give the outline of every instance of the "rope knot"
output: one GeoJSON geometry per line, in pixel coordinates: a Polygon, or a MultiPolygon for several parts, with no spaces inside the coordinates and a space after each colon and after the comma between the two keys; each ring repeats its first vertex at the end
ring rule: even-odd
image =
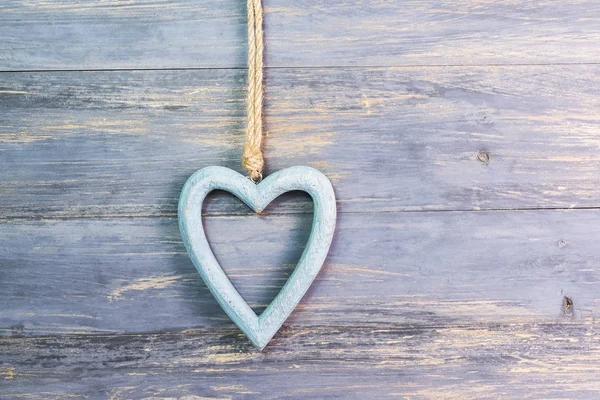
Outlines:
{"type": "Polygon", "coordinates": [[[249,176],[252,180],[256,182],[260,180],[262,176],[262,172],[264,164],[264,159],[261,151],[259,147],[253,146],[247,143],[244,147],[242,159],[242,165],[244,169],[248,172],[249,176]]]}

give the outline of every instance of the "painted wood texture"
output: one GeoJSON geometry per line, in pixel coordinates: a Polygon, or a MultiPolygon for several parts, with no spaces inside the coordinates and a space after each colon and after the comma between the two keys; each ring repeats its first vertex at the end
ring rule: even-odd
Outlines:
{"type": "MultiPolygon", "coordinates": [[[[588,398],[600,388],[597,378],[599,343],[597,317],[600,304],[597,239],[600,215],[597,210],[487,212],[343,213],[329,260],[307,297],[263,355],[256,352],[219,307],[199,278],[181,243],[175,218],[89,219],[3,222],[0,248],[12,250],[4,255],[1,284],[0,320],[5,394],[17,396],[43,386],[43,398],[83,397],[152,398],[152,392],[176,398],[191,394],[216,398],[347,397],[351,398],[405,395],[425,398],[570,397],[588,398]],[[562,303],[564,294],[573,297],[574,308],[565,313],[562,303]]],[[[206,217],[207,232],[217,256],[243,295],[259,310],[277,292],[299,255],[310,228],[310,215],[292,214],[266,217],[206,217]],[[241,233],[232,243],[231,232],[241,233]]]]}
{"type": "MultiPolygon", "coordinates": [[[[575,320],[594,319],[600,310],[600,273],[595,266],[600,262],[600,249],[595,245],[600,229],[600,213],[596,210],[539,210],[535,211],[377,213],[341,213],[329,258],[307,298],[289,320],[289,325],[320,325],[349,323],[436,324],[443,321],[493,323],[546,319],[568,322],[571,318],[563,318],[562,296],[572,296],[575,304],[575,320]]],[[[1,222],[0,248],[4,249],[3,264],[12,266],[2,269],[0,309],[1,335],[11,337],[74,333],[128,333],[148,331],[164,331],[232,324],[207,290],[188,257],[180,237],[176,218],[111,218],[11,221],[1,222]]],[[[312,216],[307,214],[280,214],[267,216],[222,216],[204,218],[207,235],[217,258],[240,292],[259,311],[276,295],[299,258],[310,231],[312,216]]]]}
{"type": "MultiPolygon", "coordinates": [[[[341,212],[593,207],[599,204],[600,167],[598,126],[600,122],[600,65],[570,66],[458,67],[347,69],[278,69],[267,72],[267,173],[293,165],[311,165],[323,171],[334,183],[341,212]],[[480,151],[489,153],[489,161],[477,156],[480,151]]],[[[0,186],[0,217],[175,215],[179,193],[187,177],[201,167],[215,164],[241,170],[239,160],[243,144],[245,70],[189,71],[0,73],[0,140],[2,147],[0,186]]],[[[222,198],[207,205],[206,213],[248,213],[245,205],[222,198]]],[[[306,212],[313,206],[307,201],[286,203],[284,210],[306,212]]]]}
{"type": "Polygon", "coordinates": [[[14,398],[49,399],[84,398],[135,399],[179,399],[188,400],[219,399],[345,398],[352,399],[377,398],[478,399],[512,398],[527,399],[552,398],[595,398],[600,388],[597,377],[598,343],[598,323],[594,321],[566,323],[535,323],[534,322],[485,325],[457,323],[430,325],[347,324],[310,327],[291,327],[286,329],[274,346],[262,354],[251,351],[238,329],[196,330],[179,333],[49,337],[15,340],[0,339],[6,357],[13,366],[0,371],[11,388],[8,394],[14,398]],[[45,387],[45,392],[31,394],[31,387],[45,387]]]}
{"type": "MultiPolygon", "coordinates": [[[[384,1],[266,0],[267,173],[299,163],[316,167],[332,179],[338,201],[338,226],[327,262],[311,289],[263,354],[256,351],[218,306],[192,265],[180,237],[175,216],[179,191],[191,173],[209,164],[239,169],[245,110],[246,21],[243,1],[16,1],[0,2],[0,217],[0,399],[88,399],[387,398],[495,399],[500,398],[595,398],[600,390],[600,329],[599,167],[600,7],[597,1],[384,1]]],[[[211,195],[204,209],[208,240],[235,285],[258,313],[275,296],[298,261],[309,234],[312,203],[297,192],[279,199],[258,217],[227,194],[211,195]]]]}
{"type": "Polygon", "coordinates": [[[228,168],[217,166],[210,166],[197,171],[187,181],[182,191],[178,207],[178,223],[183,242],[191,260],[208,288],[223,310],[257,348],[262,351],[292,313],[308,290],[319,273],[327,257],[333,238],[337,218],[335,194],[330,180],[316,169],[304,166],[296,166],[283,169],[265,177],[259,172],[260,182],[255,182],[251,179],[228,168]],[[291,274],[287,278],[277,294],[262,312],[256,313],[241,295],[216,258],[208,241],[202,221],[203,204],[208,195],[215,190],[225,191],[232,194],[244,203],[252,210],[259,214],[278,197],[285,193],[299,191],[306,193],[310,196],[314,204],[311,231],[304,250],[291,274]]]}
{"type": "MultiPolygon", "coordinates": [[[[506,64],[600,62],[600,52],[596,44],[600,41],[600,4],[595,0],[573,0],[536,2],[504,0],[486,1],[455,0],[437,1],[416,0],[398,1],[373,0],[365,1],[325,0],[265,0],[266,64],[271,67],[364,65],[379,66],[445,64],[506,64]]],[[[246,66],[246,22],[245,2],[236,0],[136,0],[124,2],[117,0],[57,0],[26,2],[15,0],[4,0],[0,7],[0,70],[96,69],[101,68],[226,68],[246,66]]]]}

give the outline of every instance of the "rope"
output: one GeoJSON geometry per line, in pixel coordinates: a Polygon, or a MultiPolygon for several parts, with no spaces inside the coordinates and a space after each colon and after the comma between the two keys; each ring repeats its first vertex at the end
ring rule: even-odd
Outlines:
{"type": "Polygon", "coordinates": [[[247,0],[248,20],[248,87],[247,110],[246,141],[243,151],[242,160],[242,165],[247,171],[251,179],[256,182],[261,180],[264,161],[261,148],[263,136],[262,111],[263,105],[263,30],[262,26],[263,22],[263,13],[261,0],[247,0]]]}

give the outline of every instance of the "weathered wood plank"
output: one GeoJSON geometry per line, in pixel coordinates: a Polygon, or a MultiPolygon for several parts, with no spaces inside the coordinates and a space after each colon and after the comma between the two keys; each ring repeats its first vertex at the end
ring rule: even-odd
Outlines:
{"type": "MultiPolygon", "coordinates": [[[[296,163],[316,166],[332,178],[339,198],[339,226],[328,262],[308,295],[264,354],[254,351],[208,293],[183,248],[174,216],[180,188],[194,170],[213,163],[238,169],[243,136],[246,34],[244,1],[7,1],[0,3],[0,71],[119,69],[149,68],[156,71],[0,73],[0,397],[52,399],[353,398],[595,398],[600,390],[600,338],[599,209],[557,211],[550,208],[600,208],[599,148],[600,4],[592,0],[531,3],[503,0],[476,2],[376,1],[266,0],[267,69],[267,173],[296,163]],[[424,210],[547,209],[542,211],[428,212],[424,210]]],[[[258,311],[278,292],[300,255],[310,227],[310,201],[297,193],[281,199],[263,216],[252,216],[230,196],[215,195],[205,209],[208,234],[216,254],[242,293],[258,311]]]]}
{"type": "MultiPolygon", "coordinates": [[[[600,65],[568,66],[454,67],[313,70],[283,69],[268,71],[266,173],[293,165],[316,166],[333,180],[341,212],[593,207],[600,206],[600,161],[598,157],[600,113],[600,65]],[[490,160],[478,156],[479,150],[489,152],[490,160]]],[[[244,70],[202,71],[77,72],[63,73],[0,73],[0,217],[34,217],[175,215],[179,193],[187,177],[201,167],[216,164],[239,170],[245,114],[244,70]]],[[[207,213],[248,212],[221,197],[207,206],[207,213]]],[[[308,211],[310,204],[304,200],[299,204],[287,202],[281,212],[308,211]]]]}
{"type": "Polygon", "coordinates": [[[562,320],[549,323],[497,323],[488,325],[456,324],[375,324],[371,323],[287,328],[263,354],[253,351],[237,331],[228,328],[157,334],[0,339],[0,389],[7,398],[50,399],[183,399],[187,400],[245,398],[277,399],[288,398],[338,398],[359,399],[384,398],[449,399],[546,398],[591,399],[599,392],[600,327],[597,321],[574,322],[562,320]]]}
{"type": "MultiPolygon", "coordinates": [[[[540,211],[387,213],[370,214],[354,213],[341,214],[328,261],[305,299],[287,322],[291,326],[340,324],[359,325],[367,321],[373,324],[510,323],[564,318],[562,296],[570,296],[574,304],[567,319],[586,320],[595,318],[600,313],[600,250],[596,244],[600,229],[600,212],[596,210],[540,211]]],[[[2,336],[35,336],[51,334],[150,332],[189,328],[229,325],[229,320],[205,287],[190,261],[181,242],[175,218],[109,218],[1,222],[0,227],[1,268],[0,273],[0,331],[2,336]]],[[[256,308],[263,308],[278,292],[301,253],[310,228],[310,214],[216,217],[205,217],[206,229],[216,255],[242,295],[256,308]]]]}
{"type": "MultiPolygon", "coordinates": [[[[411,65],[561,63],[600,62],[597,44],[600,40],[600,4],[594,0],[572,0],[529,3],[506,0],[432,2],[420,0],[395,1],[265,0],[266,64],[272,66],[411,65]]],[[[246,67],[246,31],[245,2],[238,0],[185,0],[170,2],[159,0],[107,1],[59,0],[28,2],[5,0],[0,6],[0,70],[25,70],[135,68],[246,67]]]]}

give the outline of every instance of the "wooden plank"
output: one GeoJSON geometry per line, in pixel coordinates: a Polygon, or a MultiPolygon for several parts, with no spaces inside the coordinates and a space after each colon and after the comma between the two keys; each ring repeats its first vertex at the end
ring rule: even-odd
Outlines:
{"type": "Polygon", "coordinates": [[[484,399],[507,398],[531,399],[548,398],[587,399],[595,397],[600,389],[598,361],[600,357],[599,325],[597,321],[569,322],[563,320],[552,323],[518,323],[475,326],[468,324],[378,324],[334,325],[286,329],[263,354],[253,351],[235,330],[224,328],[176,333],[123,335],[50,337],[30,339],[0,339],[0,389],[7,398],[47,399],[183,399],[187,400],[245,398],[277,399],[300,398],[349,398],[484,399]]]}
{"type": "MultiPolygon", "coordinates": [[[[594,0],[572,0],[530,3],[506,0],[425,2],[421,0],[387,1],[303,0],[299,1],[265,0],[266,64],[270,66],[338,66],[361,65],[385,66],[400,65],[587,63],[600,61],[600,53],[596,45],[600,40],[600,4],[594,0]]],[[[124,3],[117,0],[54,0],[43,2],[27,2],[7,0],[0,5],[0,70],[32,70],[134,68],[244,68],[246,63],[246,31],[245,2],[237,0],[185,0],[174,2],[158,0],[134,0],[124,3]]]]}
{"type": "MultiPolygon", "coordinates": [[[[566,319],[588,321],[600,313],[600,250],[596,244],[600,229],[600,211],[594,210],[486,212],[348,213],[339,215],[338,227],[327,263],[305,299],[286,323],[292,326],[341,324],[355,327],[367,322],[374,324],[487,324],[545,322],[566,319]],[[562,297],[569,296],[574,303],[565,317],[562,297]]],[[[205,287],[184,250],[175,218],[84,219],[5,221],[0,224],[1,265],[0,274],[0,331],[2,336],[35,336],[53,334],[84,334],[170,331],[191,328],[209,328],[232,324],[205,287]]],[[[311,215],[292,215],[205,217],[206,232],[216,255],[242,295],[259,312],[276,295],[299,258],[310,229],[311,215]]]]}
{"type": "MultiPolygon", "coordinates": [[[[339,69],[280,69],[268,71],[266,118],[268,134],[266,147],[267,173],[293,165],[316,166],[333,180],[341,212],[595,207],[600,206],[598,145],[600,65],[567,66],[447,67],[339,69]]],[[[176,71],[17,73],[0,73],[0,213],[2,218],[35,217],[175,215],[179,193],[187,177],[201,167],[218,164],[240,170],[240,156],[244,138],[244,70],[176,71]]],[[[207,206],[206,213],[246,213],[248,208],[221,196],[207,206]]],[[[311,206],[306,197],[299,203],[283,202],[280,212],[308,212],[311,206]]]]}

